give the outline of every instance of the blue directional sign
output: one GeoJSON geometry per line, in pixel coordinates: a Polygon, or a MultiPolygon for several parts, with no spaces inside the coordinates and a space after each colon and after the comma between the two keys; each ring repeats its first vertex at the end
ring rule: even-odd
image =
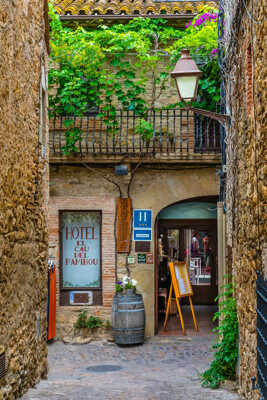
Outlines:
{"type": "Polygon", "coordinates": [[[134,211],[133,220],[134,224],[134,228],[147,229],[152,229],[152,210],[139,209],[135,209],[134,211]]]}
{"type": "Polygon", "coordinates": [[[151,241],[152,239],[152,210],[146,209],[135,209],[133,213],[133,240],[136,241],[151,241]]]}
{"type": "Polygon", "coordinates": [[[151,241],[152,239],[152,230],[150,229],[134,229],[133,236],[133,240],[136,241],[151,241]]]}

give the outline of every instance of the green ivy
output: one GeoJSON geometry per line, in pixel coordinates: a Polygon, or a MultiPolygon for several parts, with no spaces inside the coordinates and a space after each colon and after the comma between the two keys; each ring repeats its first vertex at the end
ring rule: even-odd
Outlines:
{"type": "Polygon", "coordinates": [[[152,124],[148,121],[144,119],[140,119],[135,130],[135,134],[139,134],[142,140],[146,142],[150,142],[149,141],[153,136],[153,128],[152,124]]]}
{"type": "Polygon", "coordinates": [[[234,289],[231,283],[222,287],[225,291],[215,300],[219,300],[219,311],[216,312],[213,319],[220,321],[219,326],[214,330],[218,336],[218,340],[213,347],[216,351],[215,352],[214,359],[209,367],[202,375],[203,386],[214,388],[219,387],[220,383],[225,380],[235,380],[236,376],[236,369],[238,357],[238,324],[236,302],[234,296],[234,289]]]}
{"type": "MultiPolygon", "coordinates": [[[[205,62],[201,67],[204,77],[200,80],[199,87],[200,100],[197,105],[207,109],[215,109],[218,104],[219,70],[216,59],[210,56],[210,49],[214,48],[215,38],[215,25],[209,24],[196,31],[190,28],[183,31],[166,25],[166,20],[158,19],[136,18],[125,24],[115,24],[110,27],[103,25],[91,31],[79,26],[75,29],[63,26],[51,3],[49,11],[51,34],[51,48],[49,76],[50,95],[49,100],[50,116],[60,115],[65,116],[81,117],[87,111],[93,107],[100,110],[98,116],[102,118],[107,134],[116,135],[119,130],[119,125],[116,115],[116,108],[134,111],[142,119],[136,131],[144,138],[151,138],[153,134],[149,125],[150,110],[154,108],[157,100],[163,92],[168,90],[167,80],[172,69],[180,54],[181,48],[185,46],[190,48],[194,56],[207,57],[205,62]],[[160,70],[160,61],[166,58],[168,54],[170,62],[166,71],[160,70]],[[148,86],[152,87],[150,100],[145,96],[148,86]]],[[[77,145],[81,139],[81,130],[74,126],[74,118],[69,118],[64,124],[67,129],[65,145],[62,149],[65,155],[77,151],[77,145]]]]}

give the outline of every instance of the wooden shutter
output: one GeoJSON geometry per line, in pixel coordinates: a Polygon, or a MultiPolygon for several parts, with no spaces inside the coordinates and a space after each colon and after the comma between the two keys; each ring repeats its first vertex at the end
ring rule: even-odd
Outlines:
{"type": "Polygon", "coordinates": [[[128,253],[130,250],[130,239],[131,231],[132,209],[131,198],[119,198],[117,205],[117,253],[128,253]]]}

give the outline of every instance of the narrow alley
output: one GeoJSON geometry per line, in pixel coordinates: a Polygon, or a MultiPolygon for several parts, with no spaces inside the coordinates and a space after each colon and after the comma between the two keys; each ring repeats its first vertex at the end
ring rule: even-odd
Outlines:
{"type": "Polygon", "coordinates": [[[23,398],[23,400],[89,400],[97,398],[101,400],[200,400],[208,399],[220,400],[239,400],[239,395],[223,389],[215,390],[202,388],[199,374],[208,366],[212,359],[212,352],[211,347],[214,340],[214,334],[204,336],[180,337],[171,336],[165,337],[160,336],[147,340],[143,346],[120,347],[107,341],[100,341],[82,345],[67,345],[60,342],[54,342],[49,345],[49,372],[47,380],[42,380],[35,388],[30,390],[23,398]]]}

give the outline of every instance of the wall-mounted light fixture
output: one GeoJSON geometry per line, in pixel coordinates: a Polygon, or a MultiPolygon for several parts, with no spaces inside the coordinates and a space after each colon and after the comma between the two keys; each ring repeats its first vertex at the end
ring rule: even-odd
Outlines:
{"type": "Polygon", "coordinates": [[[182,54],[175,67],[171,74],[172,77],[175,78],[177,88],[180,100],[187,104],[187,109],[196,113],[210,118],[216,120],[225,127],[230,121],[230,116],[223,114],[213,112],[192,107],[191,103],[196,100],[198,84],[201,73],[197,66],[195,62],[190,55],[188,49],[183,49],[181,52],[182,54]]]}
{"type": "Polygon", "coordinates": [[[120,164],[115,166],[115,170],[114,172],[116,176],[119,176],[128,175],[129,170],[128,169],[128,165],[122,164],[120,164]]]}

